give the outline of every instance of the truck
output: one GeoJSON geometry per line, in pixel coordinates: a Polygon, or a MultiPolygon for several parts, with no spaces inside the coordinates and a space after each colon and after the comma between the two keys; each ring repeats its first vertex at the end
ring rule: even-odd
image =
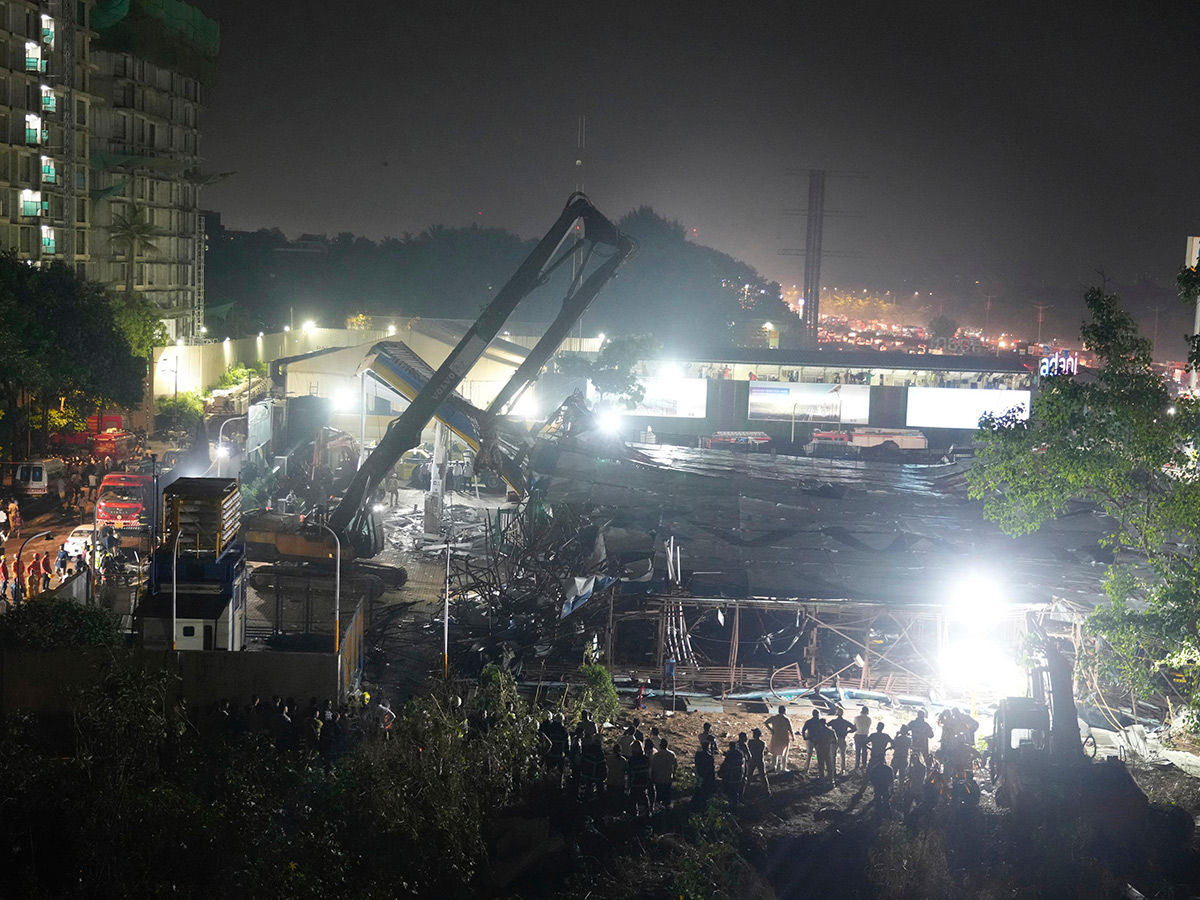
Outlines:
{"type": "Polygon", "coordinates": [[[919,451],[928,449],[928,440],[922,432],[914,429],[889,429],[864,427],[851,430],[815,430],[811,441],[804,447],[807,454],[814,456],[827,456],[844,455],[838,451],[845,451],[851,448],[863,449],[876,448],[881,452],[919,451]]]}
{"type": "Polygon", "coordinates": [[[149,527],[154,499],[154,482],[152,476],[121,473],[109,473],[102,481],[97,493],[96,521],[98,528],[106,525],[125,531],[141,531],[149,527]]]}

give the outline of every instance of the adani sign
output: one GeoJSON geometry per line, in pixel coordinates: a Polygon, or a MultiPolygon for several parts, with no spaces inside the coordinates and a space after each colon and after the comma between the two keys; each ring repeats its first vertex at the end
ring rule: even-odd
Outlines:
{"type": "Polygon", "coordinates": [[[1047,377],[1057,375],[1078,375],[1078,353],[1070,354],[1065,350],[1055,355],[1041,358],[1038,373],[1040,377],[1047,377]]]}

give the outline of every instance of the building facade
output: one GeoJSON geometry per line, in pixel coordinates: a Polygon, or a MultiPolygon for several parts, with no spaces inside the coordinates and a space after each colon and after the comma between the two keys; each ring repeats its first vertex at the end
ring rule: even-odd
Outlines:
{"type": "Polygon", "coordinates": [[[206,178],[199,170],[202,85],[210,77],[220,39],[216,24],[179,0],[40,0],[0,0],[0,246],[37,265],[60,259],[82,275],[121,291],[132,290],[152,300],[161,310],[170,338],[198,338],[203,324],[203,225],[199,210],[199,191],[206,178]]]}
{"type": "Polygon", "coordinates": [[[0,0],[0,247],[34,263],[61,259],[83,275],[91,275],[90,209],[88,200],[91,112],[100,100],[92,91],[95,66],[92,59],[90,17],[94,3],[63,0],[40,3],[0,0]]]}

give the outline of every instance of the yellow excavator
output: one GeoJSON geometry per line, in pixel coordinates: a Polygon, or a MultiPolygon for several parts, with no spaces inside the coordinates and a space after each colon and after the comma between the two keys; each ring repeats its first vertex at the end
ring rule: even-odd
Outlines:
{"type": "Polygon", "coordinates": [[[374,558],[384,547],[382,518],[372,507],[370,497],[402,455],[419,444],[422,431],[435,416],[450,423],[456,414],[467,416],[474,430],[472,442],[477,445],[476,467],[489,467],[511,483],[521,478],[511,453],[507,454],[499,426],[509,404],[533,381],[601,290],[635,251],[635,245],[580,192],[571,196],[558,219],[434,373],[427,378],[404,412],[390,423],[383,438],[358,469],[336,507],[321,521],[319,512],[308,515],[265,512],[246,522],[247,554],[252,560],[327,563],[339,552],[343,561],[374,558]],[[545,283],[555,271],[574,258],[575,266],[559,314],[485,411],[470,407],[454,392],[523,299],[545,283]]]}

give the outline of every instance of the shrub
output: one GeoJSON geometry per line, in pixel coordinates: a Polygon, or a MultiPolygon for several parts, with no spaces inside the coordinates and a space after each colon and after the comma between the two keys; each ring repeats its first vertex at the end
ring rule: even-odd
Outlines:
{"type": "Polygon", "coordinates": [[[156,415],[161,420],[170,420],[170,425],[179,427],[191,431],[204,417],[204,406],[202,398],[196,392],[181,392],[177,396],[173,394],[160,397],[156,405],[156,415]]]}
{"type": "Polygon", "coordinates": [[[589,663],[581,666],[582,684],[573,704],[574,709],[588,709],[596,722],[601,724],[613,720],[619,709],[619,699],[615,685],[609,672],[604,666],[597,663],[589,663]]]}
{"type": "Polygon", "coordinates": [[[81,606],[66,600],[49,599],[29,601],[0,617],[0,647],[13,649],[52,650],[71,649],[88,646],[116,646],[121,643],[119,620],[109,611],[96,607],[81,606]]]}

